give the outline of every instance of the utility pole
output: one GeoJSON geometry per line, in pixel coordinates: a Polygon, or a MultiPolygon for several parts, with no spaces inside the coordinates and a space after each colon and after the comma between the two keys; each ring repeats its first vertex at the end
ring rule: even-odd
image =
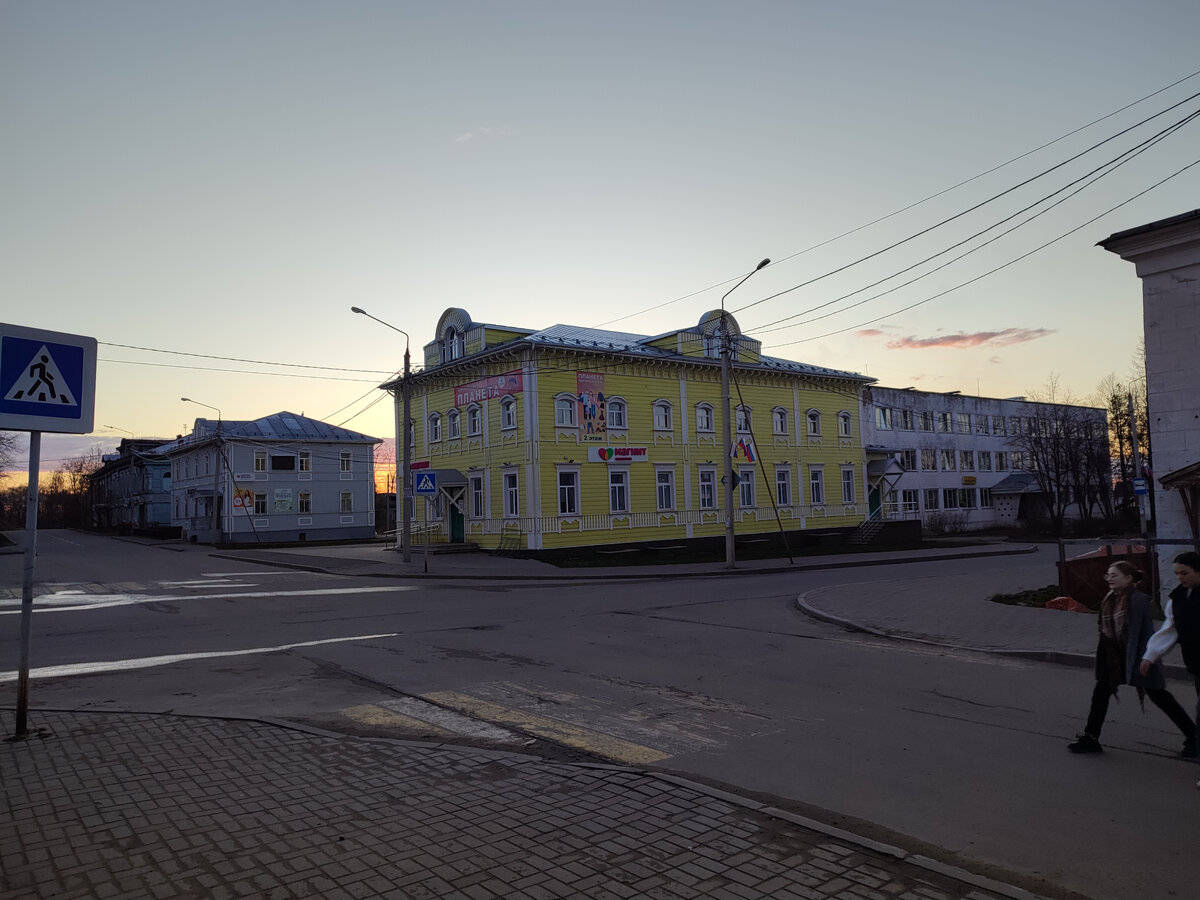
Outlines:
{"type": "Polygon", "coordinates": [[[768,258],[762,260],[755,268],[723,295],[721,300],[720,343],[722,397],[722,425],[724,449],[724,478],[725,526],[725,550],[726,566],[733,569],[736,565],[735,532],[733,517],[734,480],[730,385],[733,344],[730,334],[729,319],[725,310],[725,299],[739,286],[771,262],[768,258]]]}
{"type": "Polygon", "coordinates": [[[406,340],[400,389],[403,408],[403,423],[401,423],[398,411],[395,417],[395,439],[397,446],[397,456],[402,452],[403,463],[401,471],[397,472],[396,483],[396,505],[400,519],[402,560],[405,564],[411,562],[411,518],[409,508],[411,447],[409,437],[411,383],[410,382],[410,346],[411,340],[407,332],[370,314],[358,307],[351,307],[351,312],[365,316],[404,336],[406,340]]]}

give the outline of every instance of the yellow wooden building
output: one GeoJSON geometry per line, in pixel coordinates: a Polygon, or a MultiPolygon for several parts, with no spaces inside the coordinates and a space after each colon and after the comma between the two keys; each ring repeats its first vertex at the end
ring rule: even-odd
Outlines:
{"type": "MultiPolygon", "coordinates": [[[[535,551],[721,537],[725,533],[720,311],[708,312],[697,325],[653,337],[563,325],[538,331],[473,322],[465,310],[451,307],[439,319],[435,340],[424,347],[424,367],[408,377],[412,482],[437,493],[415,497],[414,528],[431,541],[472,542],[486,548],[505,546],[535,551]]],[[[738,536],[778,532],[777,516],[787,531],[849,529],[863,523],[868,510],[860,416],[862,389],[874,380],[854,373],[762,356],[760,342],[741,334],[734,319],[725,313],[732,354],[733,463],[739,482],[734,494],[734,527],[738,536]]],[[[399,412],[404,379],[382,386],[394,393],[399,412]]]]}

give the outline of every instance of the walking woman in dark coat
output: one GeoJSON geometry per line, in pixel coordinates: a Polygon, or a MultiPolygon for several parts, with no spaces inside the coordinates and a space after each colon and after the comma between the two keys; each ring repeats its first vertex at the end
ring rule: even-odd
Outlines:
{"type": "Polygon", "coordinates": [[[1196,724],[1166,688],[1161,664],[1156,662],[1143,671],[1139,664],[1144,656],[1147,644],[1155,629],[1150,610],[1150,598],[1135,587],[1143,575],[1127,561],[1117,561],[1108,568],[1105,577],[1109,590],[1101,605],[1098,618],[1099,637],[1095,665],[1096,680],[1085,730],[1067,747],[1073,753],[1095,753],[1103,751],[1099,739],[1111,697],[1115,696],[1119,685],[1128,684],[1137,689],[1139,700],[1145,695],[1168,716],[1186,739],[1181,755],[1196,755],[1196,724]]]}

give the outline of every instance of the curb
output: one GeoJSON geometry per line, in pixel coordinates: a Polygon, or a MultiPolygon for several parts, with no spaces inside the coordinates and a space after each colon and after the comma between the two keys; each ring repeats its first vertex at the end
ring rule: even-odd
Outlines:
{"type": "Polygon", "coordinates": [[[1038,552],[1036,544],[1017,548],[992,550],[982,549],[974,552],[954,554],[947,553],[915,557],[891,557],[884,559],[855,559],[849,554],[845,562],[796,563],[755,568],[720,569],[705,571],[655,571],[655,567],[646,567],[641,571],[605,574],[603,570],[587,569],[570,569],[571,574],[508,573],[494,572],[485,574],[451,573],[446,574],[386,568],[387,563],[367,561],[349,571],[342,561],[332,557],[323,557],[327,564],[257,558],[253,550],[236,552],[216,551],[209,553],[211,557],[274,567],[350,577],[383,577],[440,580],[494,580],[498,577],[522,581],[622,580],[739,577],[762,574],[782,574],[798,572],[827,570],[1030,554],[1038,552]],[[373,571],[353,571],[366,566],[374,566],[373,571]]]}
{"type": "MultiPolygon", "coordinates": [[[[55,707],[40,707],[29,710],[76,715],[163,717],[265,725],[331,740],[344,740],[457,753],[479,759],[508,762],[514,765],[547,765],[639,775],[689,790],[706,797],[780,820],[916,867],[1013,900],[1050,900],[1050,898],[893,845],[874,840],[844,829],[666,771],[605,763],[551,761],[539,756],[518,751],[499,751],[448,743],[384,737],[363,737],[336,732],[288,720],[275,718],[152,712],[132,710],[83,710],[55,707]]],[[[14,712],[14,707],[0,706],[0,710],[14,712]]]]}

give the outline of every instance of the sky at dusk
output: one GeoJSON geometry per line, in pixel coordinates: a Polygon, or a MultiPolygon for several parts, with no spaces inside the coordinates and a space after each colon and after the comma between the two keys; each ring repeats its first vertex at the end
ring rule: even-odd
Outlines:
{"type": "Polygon", "coordinates": [[[1132,266],[1094,246],[1111,233],[1200,207],[1200,78],[1200,5],[1191,0],[992,0],[661,2],[306,2],[62,2],[0,1],[0,197],[0,322],[93,336],[100,342],[94,434],[44,438],[43,466],[132,435],[173,437],[213,410],[179,401],[184,395],[220,409],[224,419],[252,419],[287,409],[383,438],[393,435],[392,406],[377,386],[402,366],[403,338],[349,309],[355,305],[411,334],[415,363],[445,308],[463,307],[475,321],[537,329],[564,323],[652,335],[692,325],[765,256],[774,261],[731,295],[725,305],[770,355],[865,373],[887,386],[1003,397],[1041,392],[1054,375],[1061,391],[1086,399],[1106,374],[1130,372],[1141,335],[1141,289],[1132,266]]]}

